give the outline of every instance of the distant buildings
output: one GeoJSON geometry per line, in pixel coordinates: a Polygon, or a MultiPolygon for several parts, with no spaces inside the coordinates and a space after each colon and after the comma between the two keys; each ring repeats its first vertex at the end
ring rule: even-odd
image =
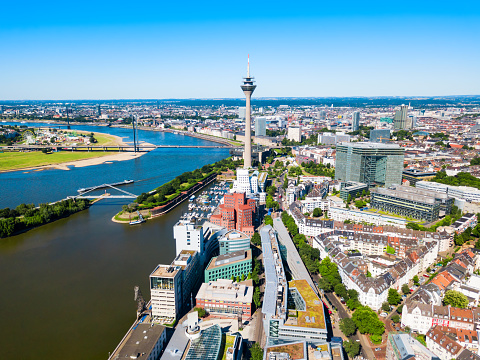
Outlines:
{"type": "Polygon", "coordinates": [[[440,360],[440,358],[422,344],[407,333],[396,333],[390,332],[388,336],[386,352],[386,360],[406,360],[411,359],[434,360],[440,360]]]}
{"type": "Polygon", "coordinates": [[[235,315],[242,317],[250,317],[252,314],[253,286],[248,286],[231,281],[233,280],[220,279],[215,281],[211,281],[207,283],[203,283],[196,296],[196,306],[205,309],[211,314],[228,316],[235,315]]]}
{"type": "Polygon", "coordinates": [[[370,142],[376,142],[385,143],[389,142],[390,138],[390,130],[388,129],[372,129],[374,130],[370,130],[370,136],[369,138],[370,142]]]}
{"type": "Polygon", "coordinates": [[[301,127],[299,126],[289,126],[288,129],[287,137],[288,139],[289,140],[297,142],[301,142],[302,140],[301,127]]]}
{"type": "Polygon", "coordinates": [[[416,183],[416,187],[420,189],[424,189],[444,193],[454,198],[464,200],[470,202],[475,202],[480,203],[480,190],[476,188],[463,186],[455,186],[438,183],[436,182],[420,181],[416,183]]]}
{"type": "Polygon", "coordinates": [[[195,288],[199,283],[201,270],[199,254],[195,251],[182,250],[172,263],[171,265],[158,265],[150,275],[150,285],[152,309],[152,316],[156,322],[171,323],[184,311],[189,299],[190,299],[195,288]]]}
{"type": "Polygon", "coordinates": [[[335,179],[343,181],[354,181],[367,184],[368,186],[377,185],[388,187],[393,184],[401,184],[404,156],[404,149],[395,144],[387,144],[364,142],[356,143],[339,143],[336,148],[335,179]]]}
{"type": "MultiPolygon", "coordinates": [[[[403,179],[408,180],[410,184],[416,186],[417,183],[432,179],[436,176],[436,172],[430,171],[424,171],[416,169],[410,169],[408,168],[403,170],[403,174],[402,175],[403,179]]],[[[429,189],[426,187],[423,188],[429,190],[435,190],[433,189],[429,189]]]]}
{"type": "Polygon", "coordinates": [[[264,117],[256,117],[255,120],[255,135],[256,137],[261,136],[266,136],[266,118],[264,117]]]}
{"type": "Polygon", "coordinates": [[[356,131],[359,130],[360,113],[357,111],[356,111],[352,113],[352,131],[356,131]]]}
{"type": "Polygon", "coordinates": [[[239,107],[238,110],[238,115],[239,119],[241,119],[245,120],[246,114],[246,107],[239,107]]]}
{"type": "Polygon", "coordinates": [[[351,136],[343,133],[336,133],[327,132],[323,133],[318,134],[318,144],[329,145],[336,145],[337,143],[344,142],[350,142],[351,136]]]}
{"type": "Polygon", "coordinates": [[[441,210],[443,214],[450,214],[451,208],[454,202],[453,198],[449,197],[445,194],[427,190],[420,189],[408,186],[393,185],[389,188],[375,188],[371,190],[371,206],[374,208],[407,217],[426,221],[430,222],[438,220],[441,210]]]}
{"type": "Polygon", "coordinates": [[[213,257],[205,270],[205,282],[215,281],[219,279],[231,279],[242,278],[243,275],[245,280],[252,271],[252,250],[240,250],[216,257],[213,257]]]}
{"type": "Polygon", "coordinates": [[[407,123],[407,118],[408,106],[406,105],[401,105],[400,110],[395,111],[394,122],[394,129],[398,130],[403,129],[411,129],[412,127],[411,121],[407,123]]]}

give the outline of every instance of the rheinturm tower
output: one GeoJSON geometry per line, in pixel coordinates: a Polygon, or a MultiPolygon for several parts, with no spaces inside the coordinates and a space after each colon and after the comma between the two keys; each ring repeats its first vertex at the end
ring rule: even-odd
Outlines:
{"type": "Polygon", "coordinates": [[[256,87],[254,84],[254,78],[250,76],[249,56],[248,55],[247,75],[244,79],[243,84],[240,86],[246,96],[246,111],[245,136],[245,140],[244,163],[244,168],[247,169],[252,167],[251,160],[252,162],[251,137],[251,96],[254,91],[256,87]]]}

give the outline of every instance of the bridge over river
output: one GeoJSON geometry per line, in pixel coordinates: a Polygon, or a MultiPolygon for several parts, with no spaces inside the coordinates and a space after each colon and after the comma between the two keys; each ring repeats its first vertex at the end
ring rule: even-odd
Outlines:
{"type": "Polygon", "coordinates": [[[135,151],[140,152],[147,152],[155,149],[170,148],[232,148],[232,146],[220,145],[137,145],[135,150],[134,145],[118,146],[90,146],[86,145],[78,146],[63,146],[41,145],[15,145],[11,146],[4,146],[2,150],[13,151],[39,150],[46,149],[52,149],[56,151],[89,151],[127,152],[125,151],[131,152],[135,151]]]}

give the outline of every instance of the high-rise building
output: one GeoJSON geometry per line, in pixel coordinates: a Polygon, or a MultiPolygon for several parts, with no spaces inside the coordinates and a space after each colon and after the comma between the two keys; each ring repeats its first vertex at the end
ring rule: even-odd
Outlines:
{"type": "Polygon", "coordinates": [[[408,129],[412,127],[407,127],[407,118],[408,106],[406,105],[401,105],[400,110],[395,111],[394,122],[394,128],[397,129],[408,129]]]}
{"type": "Polygon", "coordinates": [[[98,104],[97,115],[99,118],[102,114],[101,113],[101,108],[100,104],[98,104]]]}
{"type": "Polygon", "coordinates": [[[248,58],[247,75],[244,79],[243,83],[241,87],[246,97],[246,104],[245,127],[245,141],[244,164],[244,168],[247,169],[252,167],[251,160],[252,162],[251,137],[251,96],[254,91],[256,87],[254,84],[254,78],[250,76],[249,56],[248,58]]]}
{"type": "Polygon", "coordinates": [[[174,233],[174,237],[176,241],[176,254],[179,255],[182,250],[191,250],[196,251],[202,256],[204,252],[204,230],[202,226],[195,223],[195,221],[185,220],[180,220],[175,224],[173,229],[174,233]]]}
{"type": "Polygon", "coordinates": [[[288,140],[299,142],[301,142],[302,141],[301,128],[300,126],[289,126],[287,136],[288,140]]]}
{"type": "Polygon", "coordinates": [[[378,142],[385,143],[389,141],[390,139],[390,130],[388,129],[372,129],[374,130],[370,130],[370,142],[378,142]]]}
{"type": "Polygon", "coordinates": [[[244,120],[246,116],[246,108],[244,107],[239,107],[238,110],[238,115],[239,119],[243,119],[244,120]]]}
{"type": "Polygon", "coordinates": [[[256,137],[261,136],[266,136],[266,118],[264,117],[256,117],[255,120],[255,135],[256,137]]]}
{"type": "Polygon", "coordinates": [[[202,269],[200,265],[199,253],[195,251],[182,250],[172,263],[171,265],[158,265],[150,275],[150,284],[152,308],[152,315],[154,321],[173,322],[181,312],[185,311],[191,304],[192,300],[192,294],[199,283],[202,269]]]}
{"type": "Polygon", "coordinates": [[[356,131],[359,130],[360,113],[357,111],[356,111],[352,113],[352,131],[356,131]]]}
{"type": "Polygon", "coordinates": [[[365,142],[359,142],[355,143],[339,143],[336,148],[335,179],[346,182],[350,181],[354,181],[370,185],[378,185],[387,187],[393,184],[401,184],[403,167],[404,155],[405,150],[396,144],[388,144],[365,142]]]}

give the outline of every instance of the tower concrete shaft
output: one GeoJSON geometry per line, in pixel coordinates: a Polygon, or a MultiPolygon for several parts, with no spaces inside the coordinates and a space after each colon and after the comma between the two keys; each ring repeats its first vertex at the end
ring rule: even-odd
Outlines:
{"type": "Polygon", "coordinates": [[[252,167],[252,160],[251,137],[251,96],[257,86],[254,83],[254,78],[250,76],[249,58],[248,57],[247,75],[244,79],[243,83],[241,87],[246,97],[246,111],[245,134],[245,139],[244,162],[244,168],[247,169],[252,167]]]}

